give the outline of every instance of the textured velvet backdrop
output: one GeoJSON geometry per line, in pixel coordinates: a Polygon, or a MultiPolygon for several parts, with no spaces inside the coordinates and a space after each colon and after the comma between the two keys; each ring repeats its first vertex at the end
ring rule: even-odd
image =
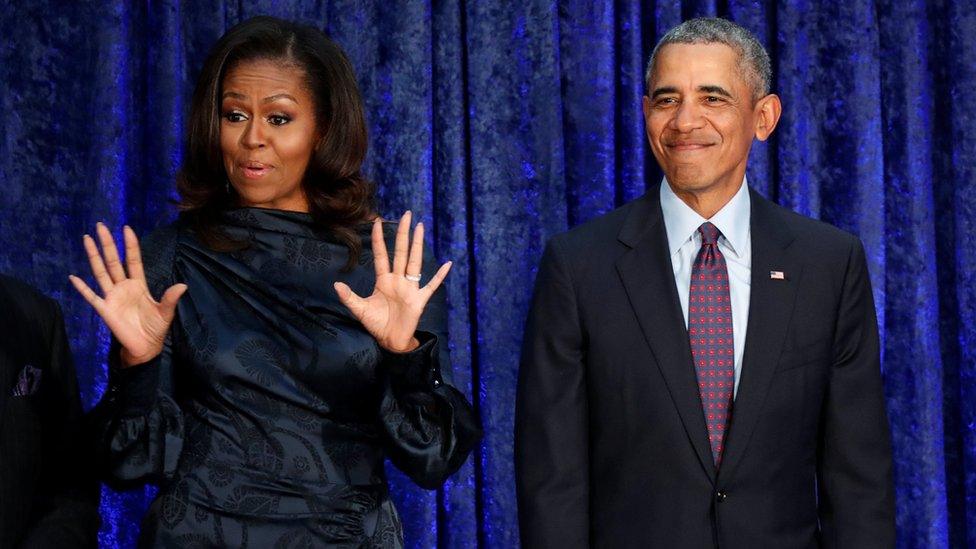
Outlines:
{"type": "MultiPolygon", "coordinates": [[[[513,398],[522,325],[540,252],[547,237],[639,196],[659,174],[644,142],[640,106],[643,66],[656,37],[685,17],[724,14],[754,30],[773,54],[776,88],[785,103],[785,115],[771,144],[755,147],[749,171],[751,184],[780,203],[860,234],[867,248],[884,343],[884,371],[895,447],[899,537],[901,547],[976,546],[976,240],[976,12],[969,1],[661,1],[657,2],[524,0],[358,1],[261,1],[21,2],[0,0],[0,164],[0,270],[26,279],[63,302],[85,401],[91,405],[105,388],[106,331],[90,309],[69,288],[65,274],[86,270],[79,237],[101,219],[116,228],[126,221],[143,234],[172,217],[173,175],[179,163],[186,102],[204,54],[224,29],[251,15],[270,14],[300,20],[326,30],[347,49],[356,68],[367,104],[372,138],[368,172],[381,185],[383,211],[390,215],[410,206],[427,222],[438,256],[456,261],[449,282],[455,383],[472,393],[487,432],[479,452],[440,494],[424,493],[394,474],[395,493],[411,547],[515,547],[517,538],[512,459],[513,398]]],[[[137,521],[153,491],[104,495],[102,543],[107,547],[132,546],[137,521]]]]}

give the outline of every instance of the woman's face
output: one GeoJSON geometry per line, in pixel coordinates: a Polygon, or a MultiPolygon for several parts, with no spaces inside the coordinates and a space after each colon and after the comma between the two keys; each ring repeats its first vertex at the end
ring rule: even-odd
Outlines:
{"type": "Polygon", "coordinates": [[[239,196],[241,205],[306,212],[310,210],[301,183],[318,139],[314,102],[305,84],[305,74],[301,69],[270,60],[243,61],[226,73],[221,87],[221,109],[220,142],[224,166],[230,182],[239,196]]]}

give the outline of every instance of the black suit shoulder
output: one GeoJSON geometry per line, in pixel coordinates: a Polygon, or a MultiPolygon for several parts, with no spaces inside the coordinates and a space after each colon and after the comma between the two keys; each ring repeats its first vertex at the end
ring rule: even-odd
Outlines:
{"type": "Polygon", "coordinates": [[[550,240],[559,242],[559,246],[576,248],[597,243],[607,243],[616,241],[619,233],[625,222],[635,209],[647,206],[647,196],[646,195],[629,202],[613,210],[561,233],[554,235],[550,240]]]}
{"type": "MultiPolygon", "coordinates": [[[[5,311],[3,324],[7,325],[4,331],[8,335],[12,333],[28,336],[41,337],[46,340],[50,337],[51,327],[54,321],[60,317],[60,307],[55,300],[43,294],[33,287],[12,277],[0,274],[0,309],[5,311]]],[[[18,341],[15,337],[10,341],[18,341]]]]}
{"type": "MultiPolygon", "coordinates": [[[[589,278],[588,274],[596,276],[606,276],[601,266],[612,266],[615,260],[629,248],[622,240],[622,235],[643,233],[660,220],[660,210],[656,201],[657,191],[655,186],[644,195],[614,210],[571,229],[553,236],[548,243],[548,254],[570,271],[572,278],[589,278]]],[[[783,231],[793,238],[791,249],[806,256],[806,262],[828,264],[841,268],[845,267],[851,256],[863,248],[857,236],[825,222],[802,215],[771,201],[752,191],[753,217],[759,216],[765,219],[758,230],[783,231]]]]}
{"type": "Polygon", "coordinates": [[[0,274],[0,296],[12,303],[17,303],[27,307],[36,308],[50,308],[57,303],[51,298],[43,294],[35,288],[17,279],[6,275],[0,274]]]}
{"type": "Polygon", "coordinates": [[[767,203],[772,210],[793,233],[799,238],[810,241],[814,245],[819,245],[826,248],[841,247],[848,247],[854,242],[860,240],[857,236],[824,221],[808,217],[766,199],[762,199],[767,203]]]}
{"type": "Polygon", "coordinates": [[[571,273],[571,278],[581,277],[588,280],[591,276],[604,277],[602,270],[607,267],[611,268],[616,260],[627,248],[619,239],[620,234],[625,225],[635,216],[640,217],[647,210],[651,210],[647,194],[641,197],[625,204],[611,211],[568,230],[550,237],[547,247],[547,255],[551,255],[555,261],[565,265],[571,273]]]}
{"type": "Polygon", "coordinates": [[[760,197],[758,198],[764,202],[769,216],[774,219],[774,223],[765,225],[775,227],[777,223],[788,229],[794,238],[790,248],[793,253],[802,255],[805,263],[818,264],[835,271],[843,272],[854,255],[863,254],[863,246],[858,236],[823,221],[807,217],[760,197]]]}

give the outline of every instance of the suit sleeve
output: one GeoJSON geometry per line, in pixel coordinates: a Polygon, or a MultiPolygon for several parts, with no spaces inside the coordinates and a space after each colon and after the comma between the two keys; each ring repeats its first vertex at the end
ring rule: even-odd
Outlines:
{"type": "Polygon", "coordinates": [[[548,547],[573,548],[589,546],[588,412],[584,344],[575,292],[568,266],[555,239],[546,247],[538,274],[524,341],[517,389],[515,447],[517,494],[522,546],[530,549],[548,547]]]}
{"type": "Polygon", "coordinates": [[[877,321],[863,246],[854,238],[849,257],[841,297],[834,341],[834,354],[824,412],[824,423],[818,465],[820,515],[824,548],[862,547],[867,548],[886,548],[895,546],[894,500],[891,443],[881,376],[877,321]]]}
{"type": "Polygon", "coordinates": [[[48,340],[51,349],[50,362],[46,369],[53,381],[45,386],[43,421],[43,473],[34,499],[32,514],[35,518],[24,539],[23,548],[60,547],[96,547],[99,522],[98,506],[99,488],[92,467],[90,447],[82,435],[82,410],[75,371],[65,332],[61,310],[55,302],[51,302],[51,323],[48,340]]]}

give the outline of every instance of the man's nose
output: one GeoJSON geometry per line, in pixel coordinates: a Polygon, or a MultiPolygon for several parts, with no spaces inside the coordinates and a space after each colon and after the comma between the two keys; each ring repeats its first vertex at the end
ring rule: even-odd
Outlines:
{"type": "Polygon", "coordinates": [[[687,132],[701,127],[704,123],[703,111],[700,105],[693,101],[684,101],[679,104],[670,123],[672,129],[681,132],[687,132]]]}

